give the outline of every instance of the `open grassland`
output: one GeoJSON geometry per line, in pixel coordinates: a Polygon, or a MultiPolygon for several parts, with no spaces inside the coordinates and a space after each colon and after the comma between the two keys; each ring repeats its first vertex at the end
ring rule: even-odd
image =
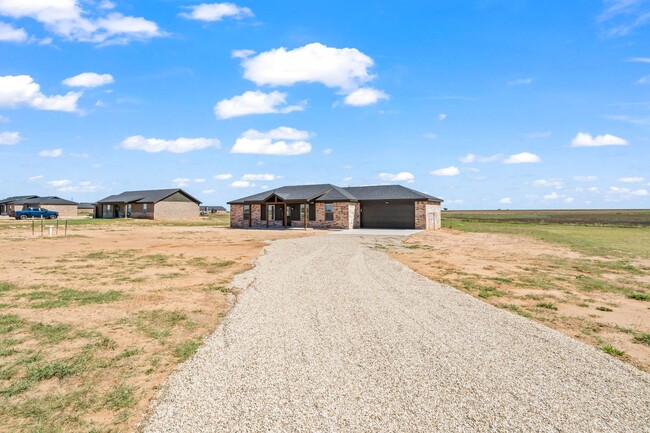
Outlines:
{"type": "MultiPolygon", "coordinates": [[[[595,346],[644,370],[650,371],[650,227],[641,223],[634,227],[624,227],[615,217],[610,225],[586,225],[527,222],[502,222],[486,219],[484,212],[476,212],[477,218],[472,220],[465,212],[462,217],[445,215],[444,226],[454,228],[412,236],[402,245],[392,249],[392,255],[415,270],[435,280],[447,283],[496,306],[540,322],[595,346]]],[[[571,218],[576,220],[586,216],[579,214],[571,218]]]]}
{"type": "Polygon", "coordinates": [[[650,210],[644,209],[628,210],[617,209],[613,210],[513,210],[477,211],[443,211],[443,219],[451,224],[455,220],[462,220],[480,222],[509,222],[555,224],[582,224],[587,225],[650,226],[650,210]]]}
{"type": "Polygon", "coordinates": [[[77,220],[69,222],[68,237],[40,238],[40,230],[32,237],[30,221],[0,221],[0,244],[4,245],[0,258],[0,432],[122,432],[132,430],[158,388],[177,365],[190,357],[224,314],[229,304],[229,282],[235,274],[248,269],[268,240],[306,235],[301,231],[274,231],[232,230],[222,227],[225,217],[180,223],[127,220],[77,220]]]}

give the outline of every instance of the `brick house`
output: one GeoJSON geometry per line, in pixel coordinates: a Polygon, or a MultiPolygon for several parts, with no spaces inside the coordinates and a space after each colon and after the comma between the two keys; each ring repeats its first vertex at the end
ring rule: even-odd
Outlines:
{"type": "Polygon", "coordinates": [[[24,200],[25,200],[37,197],[36,195],[27,195],[25,196],[14,196],[6,198],[0,201],[0,215],[7,215],[11,217],[15,217],[15,210],[23,210],[23,204],[24,200]]]}
{"type": "Polygon", "coordinates": [[[389,185],[341,188],[330,184],[286,186],[229,202],[231,227],[235,228],[256,227],[297,227],[346,229],[367,228],[436,229],[441,228],[440,199],[399,185],[389,185]]]}
{"type": "Polygon", "coordinates": [[[163,189],[159,190],[127,191],[117,195],[110,196],[98,201],[95,213],[96,218],[127,218],[172,220],[196,218],[200,215],[199,206],[201,202],[181,189],[163,189]]]}
{"type": "Polygon", "coordinates": [[[78,203],[55,196],[48,196],[44,197],[34,197],[27,199],[21,201],[23,209],[30,208],[44,208],[51,211],[55,211],[59,213],[59,218],[72,217],[76,217],[78,214],[78,203]]]}

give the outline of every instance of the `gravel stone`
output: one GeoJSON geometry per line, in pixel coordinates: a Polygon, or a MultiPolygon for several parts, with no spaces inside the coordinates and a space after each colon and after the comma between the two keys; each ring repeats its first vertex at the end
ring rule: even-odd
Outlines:
{"type": "Polygon", "coordinates": [[[270,245],[251,271],[238,276],[232,284],[242,289],[235,306],[195,355],[170,377],[142,428],[146,433],[222,432],[650,432],[650,376],[598,350],[534,322],[485,303],[455,289],[424,278],[370,246],[379,241],[344,235],[312,237],[277,241],[270,245]]]}

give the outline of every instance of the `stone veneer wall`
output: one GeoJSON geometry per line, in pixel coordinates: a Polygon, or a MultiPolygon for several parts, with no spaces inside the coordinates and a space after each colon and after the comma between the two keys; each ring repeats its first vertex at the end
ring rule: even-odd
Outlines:
{"type": "Polygon", "coordinates": [[[441,228],[441,220],[440,203],[436,203],[424,201],[415,201],[415,228],[423,230],[436,230],[441,228]]]}

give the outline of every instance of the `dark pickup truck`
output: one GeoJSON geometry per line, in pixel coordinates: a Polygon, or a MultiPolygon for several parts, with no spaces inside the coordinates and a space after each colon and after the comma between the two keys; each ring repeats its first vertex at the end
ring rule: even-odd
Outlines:
{"type": "Polygon", "coordinates": [[[44,208],[25,208],[27,209],[20,210],[15,212],[15,219],[39,218],[50,219],[54,219],[58,218],[59,214],[58,212],[49,210],[44,208]]]}

